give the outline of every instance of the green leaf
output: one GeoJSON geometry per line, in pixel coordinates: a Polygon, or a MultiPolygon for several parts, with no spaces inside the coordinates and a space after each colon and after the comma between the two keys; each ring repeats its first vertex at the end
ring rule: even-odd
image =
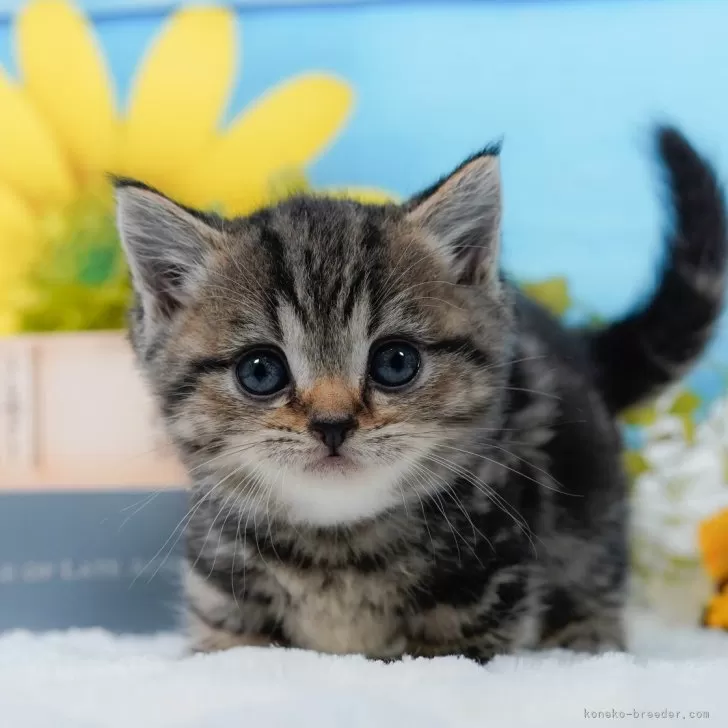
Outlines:
{"type": "Polygon", "coordinates": [[[682,414],[678,415],[681,420],[683,427],[686,442],[690,445],[694,445],[696,440],[696,426],[694,418],[689,414],[682,414]]]}
{"type": "Polygon", "coordinates": [[[677,396],[669,410],[670,414],[681,415],[691,415],[701,405],[701,400],[699,396],[690,390],[685,390],[677,396]]]}
{"type": "Polygon", "coordinates": [[[46,253],[41,262],[29,275],[27,281],[27,302],[22,306],[21,330],[27,332],[114,329],[124,328],[126,321],[126,310],[131,297],[131,292],[125,259],[119,243],[114,218],[111,189],[79,197],[64,213],[44,221],[46,253]]]}
{"type": "Polygon", "coordinates": [[[563,316],[570,307],[572,302],[570,297],[568,283],[567,279],[563,277],[553,277],[540,282],[523,284],[522,289],[525,294],[542,305],[553,314],[559,317],[563,316]]]}
{"type": "Polygon", "coordinates": [[[90,285],[98,285],[103,283],[110,279],[113,275],[119,253],[112,248],[108,247],[100,247],[86,252],[79,265],[79,282],[90,285]]]}
{"type": "Polygon", "coordinates": [[[653,405],[645,405],[647,406],[635,407],[628,410],[622,415],[622,419],[626,424],[638,427],[652,426],[657,421],[658,416],[656,407],[653,405]]]}
{"type": "Polygon", "coordinates": [[[648,462],[640,452],[632,450],[624,452],[624,464],[630,478],[635,479],[644,473],[649,471],[651,468],[648,462]]]}
{"type": "Polygon", "coordinates": [[[602,316],[595,313],[589,313],[587,317],[587,325],[591,328],[600,328],[605,325],[606,319],[602,316]]]}

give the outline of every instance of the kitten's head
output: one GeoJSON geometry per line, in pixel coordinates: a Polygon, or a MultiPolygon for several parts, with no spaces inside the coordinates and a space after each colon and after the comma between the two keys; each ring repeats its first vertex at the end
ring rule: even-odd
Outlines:
{"type": "Polygon", "coordinates": [[[449,176],[404,205],[376,206],[311,197],[293,199],[245,218],[226,220],[192,211],[137,183],[121,179],[117,185],[118,223],[136,291],[136,306],[132,314],[132,342],[174,441],[195,482],[237,498],[242,505],[297,522],[323,525],[356,522],[445,486],[441,475],[474,428],[496,424],[508,349],[511,314],[498,270],[500,187],[497,153],[486,151],[469,159],[449,176]]]}

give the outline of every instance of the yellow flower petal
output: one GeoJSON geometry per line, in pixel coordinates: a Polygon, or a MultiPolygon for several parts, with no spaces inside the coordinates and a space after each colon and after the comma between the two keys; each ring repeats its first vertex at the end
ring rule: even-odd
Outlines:
{"type": "Polygon", "coordinates": [[[201,155],[209,146],[217,130],[217,123],[228,97],[234,73],[235,43],[234,17],[231,12],[218,8],[187,8],[176,13],[164,29],[138,70],[123,134],[122,156],[118,162],[122,173],[142,180],[174,195],[174,182],[181,172],[198,165],[201,155]]]}
{"type": "Polygon", "coordinates": [[[710,627],[728,630],[728,590],[725,590],[724,592],[713,597],[709,603],[706,611],[705,620],[706,625],[710,627]]]}
{"type": "Polygon", "coordinates": [[[728,579],[728,509],[724,509],[710,518],[703,521],[700,525],[698,531],[698,539],[703,560],[706,569],[711,578],[717,583],[728,579]]]}
{"type": "Polygon", "coordinates": [[[116,129],[113,95],[110,78],[102,55],[90,28],[83,15],[71,5],[61,0],[38,0],[32,2],[20,13],[17,24],[18,61],[27,91],[63,146],[73,167],[82,172],[106,172],[111,169],[116,129]]]}
{"type": "Polygon", "coordinates": [[[0,180],[34,202],[64,202],[72,196],[74,188],[71,172],[54,137],[39,115],[27,96],[0,70],[0,180]]]}
{"type": "Polygon", "coordinates": [[[384,190],[373,188],[352,186],[343,188],[329,188],[318,191],[317,193],[338,199],[349,199],[357,201],[363,204],[383,205],[397,203],[398,199],[396,196],[384,190]]]}
{"type": "Polygon", "coordinates": [[[18,333],[20,326],[17,312],[7,310],[3,310],[2,302],[0,302],[0,336],[7,336],[18,333]]]}
{"type": "MultiPolygon", "coordinates": [[[[0,242],[16,237],[23,240],[31,238],[37,231],[36,219],[30,206],[18,195],[5,185],[0,185],[0,242]]],[[[4,272],[2,263],[0,265],[0,276],[4,272]]]]}
{"type": "Polygon", "coordinates": [[[203,207],[218,204],[229,214],[246,214],[265,202],[270,180],[280,169],[303,167],[321,152],[346,121],[352,104],[353,95],[349,85],[326,74],[310,73],[289,80],[275,87],[242,113],[226,132],[217,140],[198,168],[193,168],[179,188],[179,195],[190,204],[203,207]]]}
{"type": "Polygon", "coordinates": [[[26,278],[39,253],[37,223],[32,210],[25,202],[8,188],[0,184],[0,335],[13,333],[18,330],[19,318],[18,314],[17,291],[26,278]]]}

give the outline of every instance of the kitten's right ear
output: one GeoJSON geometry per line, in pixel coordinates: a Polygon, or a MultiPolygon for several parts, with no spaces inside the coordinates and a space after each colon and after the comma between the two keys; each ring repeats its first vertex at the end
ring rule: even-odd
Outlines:
{"type": "Polygon", "coordinates": [[[184,305],[196,283],[204,272],[209,253],[218,246],[223,234],[220,219],[190,210],[175,203],[160,193],[134,180],[114,178],[118,230],[129,265],[135,290],[141,300],[145,317],[150,317],[159,322],[169,318],[184,305]]]}
{"type": "Polygon", "coordinates": [[[409,220],[429,233],[429,241],[435,252],[445,260],[455,280],[460,283],[473,284],[484,280],[497,281],[497,269],[500,235],[501,207],[501,188],[499,164],[499,148],[494,145],[471,157],[451,173],[424,192],[411,199],[405,206],[409,220]]]}

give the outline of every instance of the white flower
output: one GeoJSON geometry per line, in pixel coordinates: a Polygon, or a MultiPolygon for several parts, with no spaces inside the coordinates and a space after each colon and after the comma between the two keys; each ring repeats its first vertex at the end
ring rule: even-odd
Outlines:
{"type": "Polygon", "coordinates": [[[650,469],[636,479],[633,495],[633,535],[635,547],[636,587],[642,587],[642,595],[661,581],[663,587],[676,586],[675,592],[683,602],[681,612],[697,619],[707,594],[700,563],[697,535],[700,522],[728,505],[728,487],[726,483],[726,456],[728,452],[728,398],[719,399],[712,404],[706,417],[696,427],[694,441],[688,441],[682,419],[669,412],[680,390],[671,390],[656,401],[657,419],[655,423],[642,428],[644,443],[641,453],[650,469]],[[689,584],[701,586],[690,589],[689,584]]]}

